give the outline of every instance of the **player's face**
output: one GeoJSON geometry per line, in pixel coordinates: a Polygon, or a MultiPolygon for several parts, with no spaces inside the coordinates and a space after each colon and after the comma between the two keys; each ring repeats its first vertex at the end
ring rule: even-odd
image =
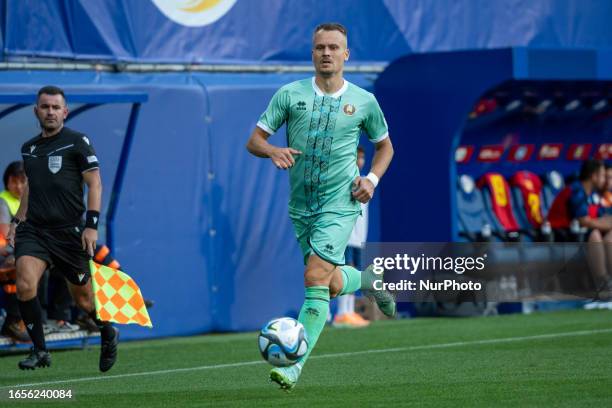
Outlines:
{"type": "Polygon", "coordinates": [[[62,127],[68,114],[68,110],[65,104],[64,98],[60,94],[54,95],[42,94],[39,98],[34,110],[42,128],[48,132],[52,132],[62,127]]]}
{"type": "Polygon", "coordinates": [[[7,186],[8,191],[15,197],[21,199],[27,183],[27,179],[25,176],[21,176],[15,177],[16,176],[11,176],[8,181],[7,186]]]}
{"type": "Polygon", "coordinates": [[[318,74],[325,76],[330,76],[343,72],[344,62],[348,60],[349,54],[346,38],[341,32],[335,30],[331,31],[319,30],[314,36],[313,41],[312,58],[315,69],[318,74]]]}

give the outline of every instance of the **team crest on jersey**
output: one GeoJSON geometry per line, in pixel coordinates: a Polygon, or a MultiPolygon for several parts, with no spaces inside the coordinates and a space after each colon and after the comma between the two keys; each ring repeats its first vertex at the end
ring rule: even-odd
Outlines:
{"type": "Polygon", "coordinates": [[[50,171],[54,174],[58,173],[61,168],[62,164],[62,156],[49,156],[48,161],[48,167],[50,171]]]}
{"type": "Polygon", "coordinates": [[[343,108],[343,111],[346,115],[351,116],[355,113],[356,109],[354,105],[350,104],[345,104],[343,108]]]}

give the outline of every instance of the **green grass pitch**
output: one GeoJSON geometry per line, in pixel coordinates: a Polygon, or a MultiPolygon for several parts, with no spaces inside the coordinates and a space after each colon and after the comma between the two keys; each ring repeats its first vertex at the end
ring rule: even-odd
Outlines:
{"type": "Polygon", "coordinates": [[[24,372],[15,368],[21,356],[0,357],[0,406],[26,406],[31,404],[8,400],[8,390],[19,384],[33,384],[32,389],[73,389],[74,402],[45,403],[41,406],[121,407],[272,406],[329,406],[498,407],[597,407],[612,406],[612,311],[572,311],[526,315],[510,315],[483,318],[429,319],[378,322],[365,329],[340,329],[326,328],[296,388],[288,394],[268,382],[269,365],[260,359],[255,333],[201,336],[121,343],[118,362],[110,372],[102,374],[97,371],[98,345],[85,350],[53,352],[53,367],[24,372]]]}

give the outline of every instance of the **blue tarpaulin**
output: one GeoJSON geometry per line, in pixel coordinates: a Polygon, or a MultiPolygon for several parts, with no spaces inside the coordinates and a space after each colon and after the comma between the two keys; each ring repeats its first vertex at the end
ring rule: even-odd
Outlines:
{"type": "Polygon", "coordinates": [[[339,21],[348,27],[352,62],[388,61],[410,53],[513,47],[610,48],[612,44],[612,26],[608,23],[612,12],[612,2],[605,0],[507,0],[501,1],[479,0],[337,0],[332,5],[316,0],[287,1],[279,0],[221,0],[217,2],[196,0],[0,0],[0,13],[7,12],[2,21],[4,58],[35,57],[56,57],[113,61],[206,63],[307,62],[310,54],[312,29],[323,21],[339,21]]]}

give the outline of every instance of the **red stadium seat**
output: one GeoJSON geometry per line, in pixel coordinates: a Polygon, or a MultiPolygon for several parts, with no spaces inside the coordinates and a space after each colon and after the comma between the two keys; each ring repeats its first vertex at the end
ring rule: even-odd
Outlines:
{"type": "Polygon", "coordinates": [[[512,200],[508,183],[501,174],[492,172],[484,174],[479,180],[478,185],[483,191],[485,198],[485,203],[491,213],[493,219],[503,231],[509,235],[508,238],[512,240],[518,238],[518,234],[520,227],[516,220],[512,205],[512,200]]]}
{"type": "Polygon", "coordinates": [[[520,198],[522,203],[522,207],[519,211],[523,210],[530,227],[538,229],[542,226],[544,219],[542,211],[542,183],[538,176],[528,171],[518,171],[511,179],[511,185],[517,189],[520,194],[520,198]]]}
{"type": "Polygon", "coordinates": [[[510,183],[512,187],[512,191],[517,219],[522,229],[529,238],[536,241],[552,242],[553,238],[552,230],[544,214],[543,189],[543,184],[540,178],[534,173],[527,171],[519,171],[511,178],[510,183]]]}

